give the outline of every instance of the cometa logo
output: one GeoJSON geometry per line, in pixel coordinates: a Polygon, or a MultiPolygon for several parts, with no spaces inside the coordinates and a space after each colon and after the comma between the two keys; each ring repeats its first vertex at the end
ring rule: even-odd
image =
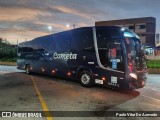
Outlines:
{"type": "Polygon", "coordinates": [[[77,54],[72,54],[72,52],[70,53],[62,53],[58,54],[56,51],[53,55],[53,58],[56,59],[66,59],[64,60],[73,59],[77,59],[77,54]]]}

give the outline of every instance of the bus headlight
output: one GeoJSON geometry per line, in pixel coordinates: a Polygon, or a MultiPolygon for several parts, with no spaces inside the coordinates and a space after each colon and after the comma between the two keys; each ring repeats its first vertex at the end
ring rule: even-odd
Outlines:
{"type": "Polygon", "coordinates": [[[134,73],[130,73],[129,75],[133,78],[137,80],[137,75],[134,73]]]}

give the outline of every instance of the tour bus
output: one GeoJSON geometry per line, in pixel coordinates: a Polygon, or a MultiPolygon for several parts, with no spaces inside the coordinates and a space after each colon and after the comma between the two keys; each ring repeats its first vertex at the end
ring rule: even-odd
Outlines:
{"type": "Polygon", "coordinates": [[[146,83],[147,77],[147,72],[146,61],[143,49],[142,49],[140,40],[138,36],[134,33],[126,28],[115,26],[95,26],[91,27],[86,27],[78,28],[70,30],[36,38],[30,41],[27,41],[19,44],[18,48],[17,69],[25,70],[28,75],[33,72],[36,73],[45,74],[63,78],[77,80],[85,87],[90,87],[94,85],[94,84],[98,84],[113,88],[130,89],[135,89],[144,87],[146,83]]]}

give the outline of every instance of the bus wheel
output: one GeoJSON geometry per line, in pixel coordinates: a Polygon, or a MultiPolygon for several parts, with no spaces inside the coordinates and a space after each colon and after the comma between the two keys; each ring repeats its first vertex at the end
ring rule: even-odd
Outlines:
{"type": "Polygon", "coordinates": [[[91,87],[93,84],[93,79],[91,73],[88,71],[85,71],[81,72],[79,77],[81,85],[85,87],[91,87]]]}
{"type": "Polygon", "coordinates": [[[28,64],[26,67],[26,74],[30,74],[30,66],[28,64]]]}

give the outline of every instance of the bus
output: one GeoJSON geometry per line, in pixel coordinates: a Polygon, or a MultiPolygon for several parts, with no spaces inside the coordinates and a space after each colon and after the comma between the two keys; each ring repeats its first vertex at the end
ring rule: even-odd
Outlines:
{"type": "Polygon", "coordinates": [[[18,47],[17,62],[17,69],[25,70],[28,75],[33,72],[43,74],[50,75],[58,77],[62,77],[68,79],[78,80],[82,86],[86,87],[90,87],[95,84],[99,84],[104,86],[113,88],[130,89],[136,89],[144,87],[146,83],[147,77],[147,72],[146,61],[145,57],[144,52],[141,46],[141,42],[138,36],[130,30],[126,28],[115,26],[95,26],[91,27],[83,27],[57,33],[44,36],[33,39],[33,40],[20,43],[18,47]]]}

